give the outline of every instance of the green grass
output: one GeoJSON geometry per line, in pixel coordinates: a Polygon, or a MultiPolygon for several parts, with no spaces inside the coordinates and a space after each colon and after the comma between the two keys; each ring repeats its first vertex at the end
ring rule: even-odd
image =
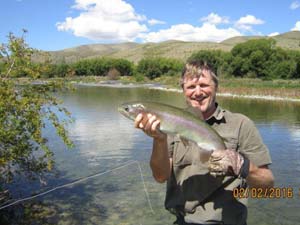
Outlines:
{"type": "Polygon", "coordinates": [[[300,87],[300,80],[263,80],[259,79],[239,78],[227,78],[229,79],[222,78],[220,81],[221,86],[227,88],[236,88],[240,87],[255,88],[285,88],[289,89],[298,88],[300,87]]]}
{"type": "Polygon", "coordinates": [[[280,97],[295,98],[300,99],[300,80],[278,80],[266,81],[258,79],[240,79],[234,78],[236,79],[221,79],[220,82],[219,93],[229,93],[241,95],[254,95],[269,96],[280,97]]]}
{"type": "MultiPolygon", "coordinates": [[[[235,78],[229,78],[227,79],[223,78],[219,80],[219,88],[218,93],[229,93],[239,95],[255,95],[266,96],[283,97],[300,99],[300,80],[279,80],[267,81],[259,79],[235,78]]],[[[180,75],[172,77],[163,77],[155,79],[155,83],[156,82],[166,85],[167,87],[171,87],[180,89],[180,83],[179,85],[180,75]]]]}

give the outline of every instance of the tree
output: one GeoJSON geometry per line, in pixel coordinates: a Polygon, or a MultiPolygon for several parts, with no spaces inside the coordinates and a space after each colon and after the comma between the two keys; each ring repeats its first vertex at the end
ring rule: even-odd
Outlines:
{"type": "MultiPolygon", "coordinates": [[[[131,62],[125,59],[121,59],[121,58],[119,59],[114,59],[110,60],[112,61],[112,67],[116,69],[120,72],[121,76],[131,76],[133,74],[133,70],[134,64],[131,62]]],[[[111,67],[110,69],[112,69],[111,67]]]]}
{"type": "Polygon", "coordinates": [[[73,145],[67,135],[66,125],[71,121],[70,114],[66,108],[62,107],[59,100],[51,94],[54,91],[59,91],[64,89],[64,84],[56,82],[49,82],[41,84],[31,84],[42,74],[49,68],[47,63],[34,64],[31,59],[38,51],[28,46],[24,38],[27,31],[23,30],[22,36],[18,37],[11,33],[8,36],[8,43],[0,46],[0,59],[3,64],[0,76],[0,192],[4,190],[6,184],[14,180],[17,175],[29,179],[41,179],[44,174],[52,170],[54,165],[53,153],[47,144],[47,140],[43,135],[42,129],[46,126],[46,120],[56,128],[57,133],[62,139],[67,146],[73,145]],[[20,84],[15,77],[26,77],[28,85],[20,84]],[[63,114],[65,119],[60,119],[55,112],[59,112],[63,114]]]}
{"type": "Polygon", "coordinates": [[[251,74],[257,77],[265,78],[269,76],[269,70],[268,70],[270,63],[271,57],[276,51],[275,43],[277,42],[273,39],[259,39],[257,40],[250,40],[246,42],[238,44],[231,49],[231,53],[234,59],[231,66],[235,68],[231,71],[233,71],[233,75],[242,77],[251,74]]]}
{"type": "Polygon", "coordinates": [[[187,61],[190,62],[196,60],[196,61],[200,60],[205,61],[210,64],[210,65],[214,71],[218,76],[224,76],[228,75],[228,71],[230,74],[231,72],[229,65],[229,62],[230,64],[232,60],[232,56],[231,53],[220,51],[222,50],[201,50],[199,51],[194,53],[189,57],[187,61]]]}
{"type": "Polygon", "coordinates": [[[154,79],[163,75],[173,75],[181,71],[183,67],[183,63],[179,60],[170,58],[152,57],[154,58],[145,58],[140,60],[137,66],[137,72],[143,74],[150,79],[154,79]]]}

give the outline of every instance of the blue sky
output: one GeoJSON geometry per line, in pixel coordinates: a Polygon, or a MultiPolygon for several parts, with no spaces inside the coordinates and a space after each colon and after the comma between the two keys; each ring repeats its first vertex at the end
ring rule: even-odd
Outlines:
{"type": "Polygon", "coordinates": [[[0,28],[0,43],[7,43],[7,33],[12,32],[19,36],[23,27],[29,31],[26,38],[30,46],[43,50],[59,50],[80,45],[97,43],[144,42],[159,42],[168,40],[199,41],[213,41],[218,42],[234,36],[243,35],[262,35],[269,36],[294,30],[300,30],[300,0],[179,0],[81,0],[1,0],[0,28]]]}

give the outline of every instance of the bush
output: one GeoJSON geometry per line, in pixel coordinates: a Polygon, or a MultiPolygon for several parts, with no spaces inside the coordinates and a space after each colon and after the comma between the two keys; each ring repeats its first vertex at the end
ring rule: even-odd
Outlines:
{"type": "Polygon", "coordinates": [[[54,66],[54,76],[63,77],[64,77],[68,74],[70,67],[68,64],[62,63],[60,64],[58,64],[54,66]]]}
{"type": "Polygon", "coordinates": [[[145,78],[143,74],[139,73],[135,73],[134,76],[136,82],[144,82],[145,80],[145,78]]]}
{"type": "Polygon", "coordinates": [[[119,71],[121,76],[132,76],[133,74],[134,67],[133,63],[125,59],[112,59],[112,64],[111,66],[115,68],[119,71]]]}
{"type": "Polygon", "coordinates": [[[89,75],[98,76],[106,76],[108,73],[110,69],[114,68],[119,71],[120,75],[123,76],[131,76],[133,73],[133,63],[125,59],[118,59],[108,58],[102,57],[104,58],[84,59],[72,64],[72,68],[74,69],[76,75],[81,76],[91,76],[89,75]]]}
{"type": "Polygon", "coordinates": [[[220,67],[223,63],[224,59],[222,56],[223,56],[223,52],[219,50],[215,50],[211,51],[207,50],[202,50],[193,54],[188,58],[187,62],[198,61],[208,62],[216,74],[219,66],[220,67]]]}
{"type": "Polygon", "coordinates": [[[120,72],[116,69],[114,68],[112,68],[108,71],[107,76],[110,80],[118,80],[120,76],[120,72]]]}
{"type": "Polygon", "coordinates": [[[183,62],[179,60],[175,59],[165,58],[161,58],[157,57],[159,58],[147,58],[140,60],[137,66],[137,72],[143,74],[151,80],[161,76],[165,74],[172,75],[173,75],[181,71],[183,67],[183,62]]]}

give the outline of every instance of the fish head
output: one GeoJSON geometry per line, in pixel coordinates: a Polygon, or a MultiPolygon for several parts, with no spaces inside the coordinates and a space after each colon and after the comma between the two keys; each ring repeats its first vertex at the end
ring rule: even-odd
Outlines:
{"type": "Polygon", "coordinates": [[[123,115],[128,118],[132,120],[135,120],[136,116],[140,113],[146,112],[145,111],[145,106],[141,103],[125,103],[118,107],[118,111],[123,115]]]}

